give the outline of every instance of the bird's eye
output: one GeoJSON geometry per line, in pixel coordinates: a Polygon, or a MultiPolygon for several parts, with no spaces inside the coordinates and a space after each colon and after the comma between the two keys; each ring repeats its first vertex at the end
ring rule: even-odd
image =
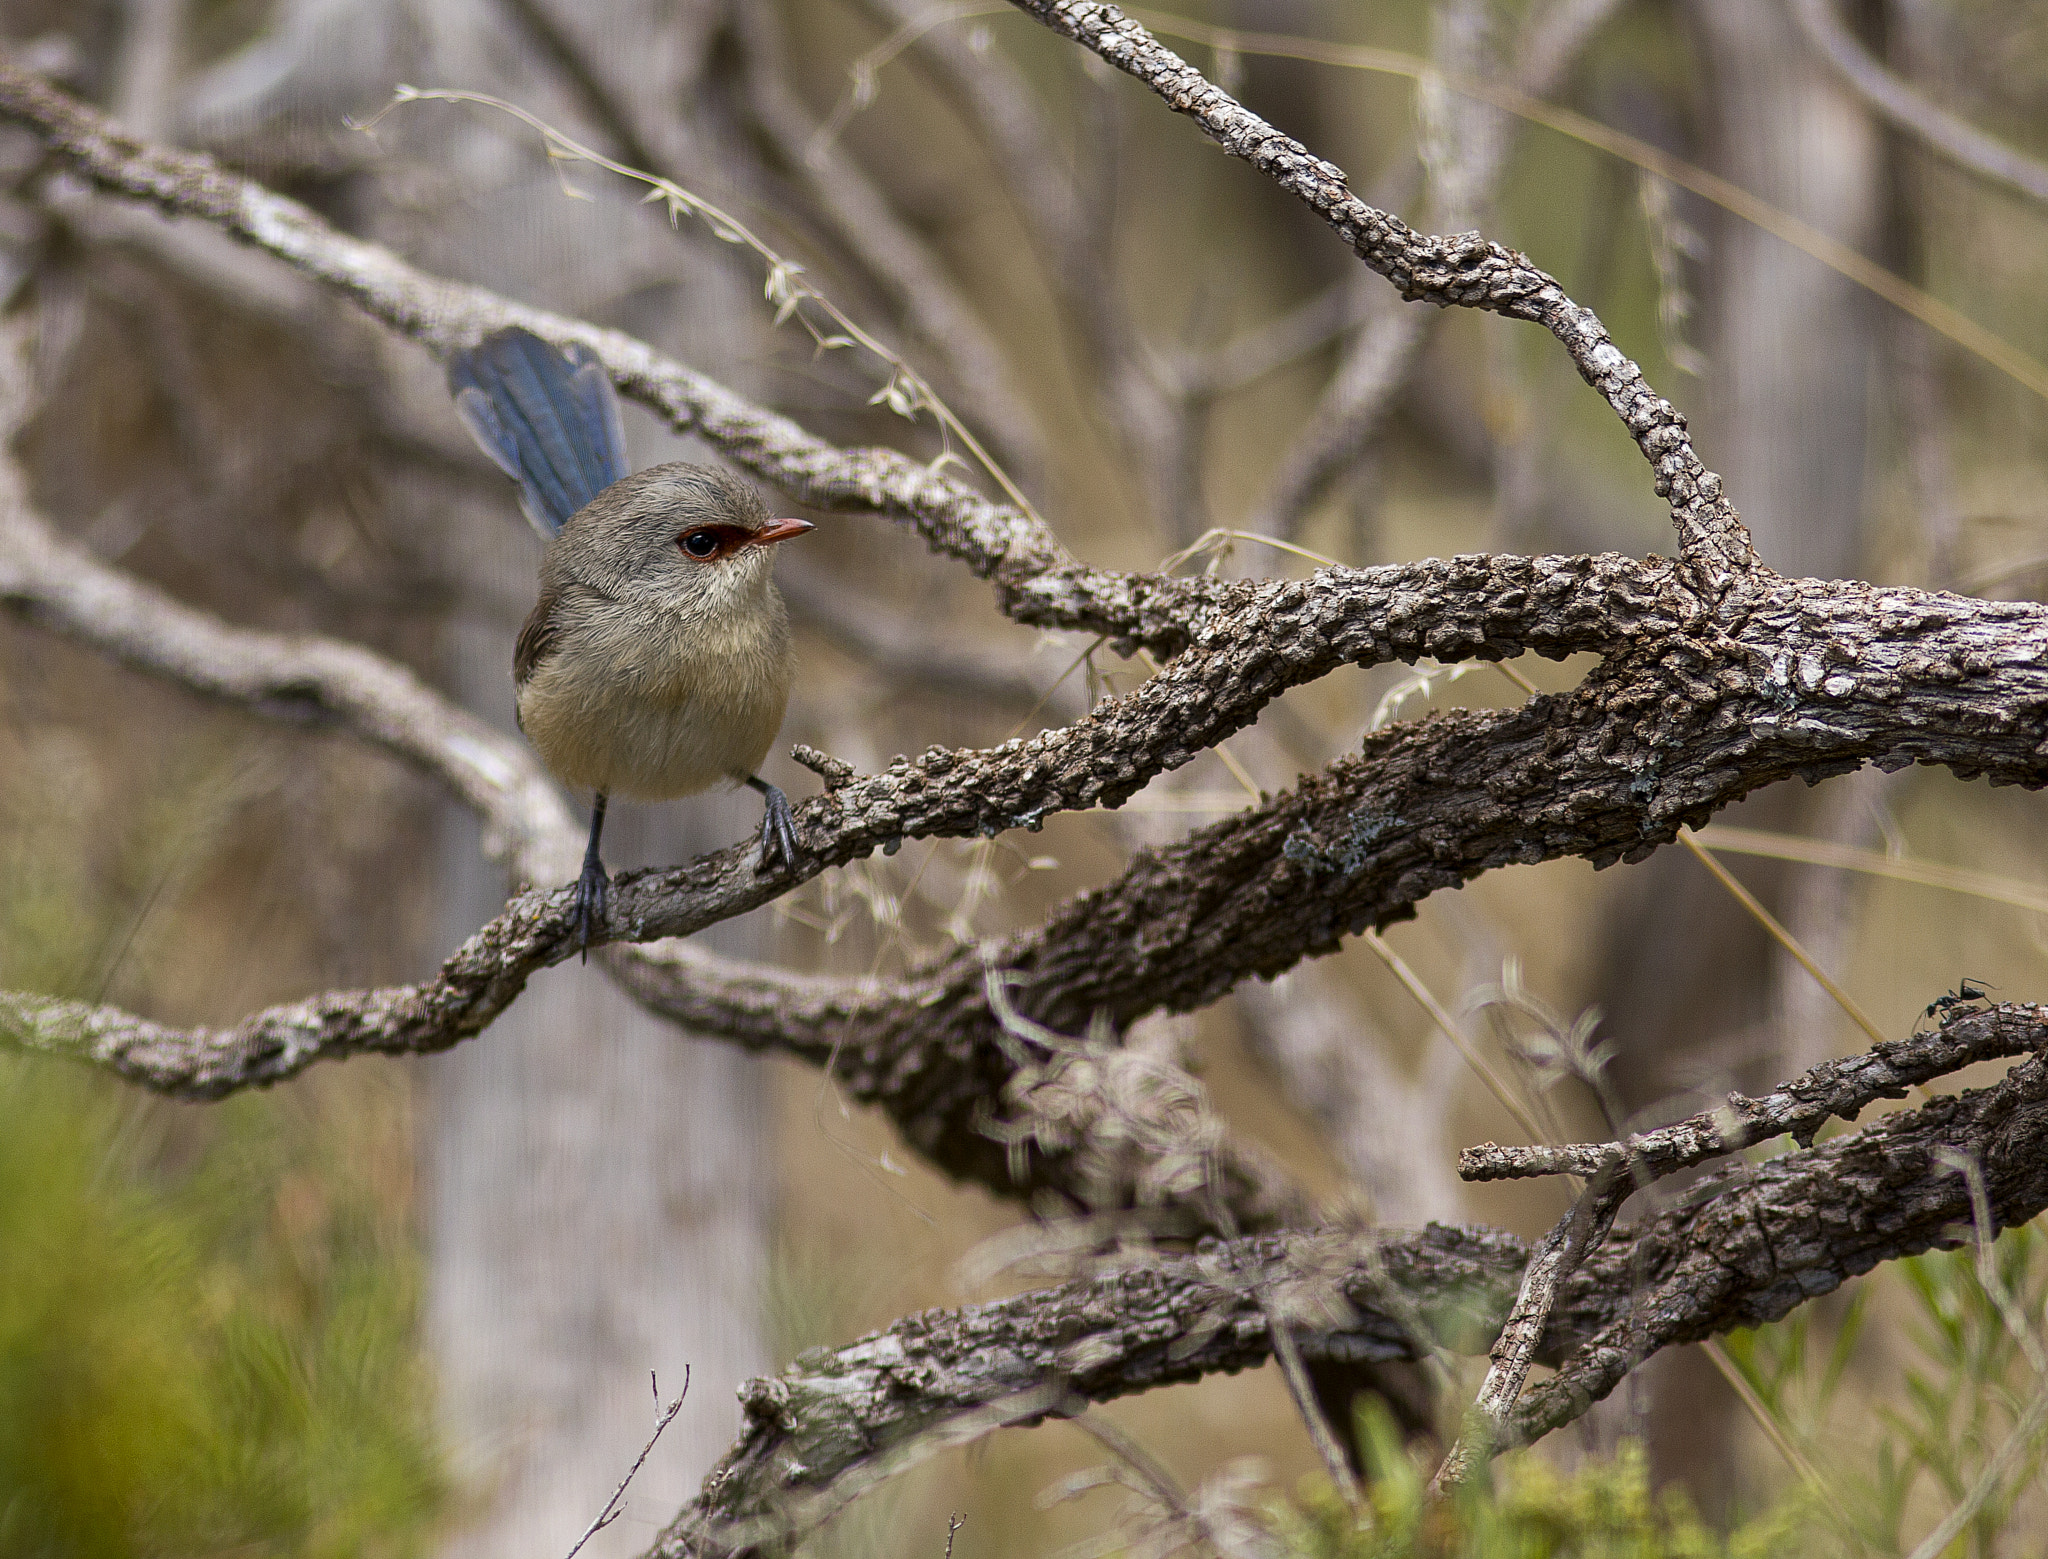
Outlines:
{"type": "Polygon", "coordinates": [[[720,549],[721,539],[716,530],[705,528],[686,533],[679,540],[679,545],[692,558],[704,560],[715,556],[720,549]]]}

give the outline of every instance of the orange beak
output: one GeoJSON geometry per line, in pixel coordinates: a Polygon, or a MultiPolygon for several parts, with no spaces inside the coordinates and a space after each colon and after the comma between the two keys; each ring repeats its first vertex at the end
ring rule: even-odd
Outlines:
{"type": "Polygon", "coordinates": [[[798,518],[778,518],[771,521],[751,536],[748,544],[764,546],[798,537],[817,528],[812,522],[798,518]]]}

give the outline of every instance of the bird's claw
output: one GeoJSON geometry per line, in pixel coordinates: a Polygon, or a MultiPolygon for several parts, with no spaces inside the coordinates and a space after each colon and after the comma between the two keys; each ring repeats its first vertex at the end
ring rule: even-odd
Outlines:
{"type": "Polygon", "coordinates": [[[791,806],[785,794],[776,786],[762,782],[756,782],[765,799],[765,812],[759,836],[758,873],[792,872],[797,868],[800,848],[791,806]]]}
{"type": "Polygon", "coordinates": [[[587,859],[575,886],[573,909],[573,924],[581,957],[586,964],[592,933],[604,919],[608,900],[609,878],[600,861],[587,859]]]}

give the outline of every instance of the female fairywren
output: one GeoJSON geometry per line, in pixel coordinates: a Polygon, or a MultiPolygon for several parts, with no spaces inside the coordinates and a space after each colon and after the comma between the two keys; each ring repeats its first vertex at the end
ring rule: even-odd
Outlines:
{"type": "Polygon", "coordinates": [[[793,671],[786,611],[772,580],[773,545],[814,529],[807,520],[772,517],[753,487],[717,469],[675,461],[628,475],[619,405],[611,379],[595,356],[577,344],[561,349],[515,326],[453,356],[447,372],[459,415],[489,457],[519,483],[524,510],[546,541],[537,602],[517,638],[514,660],[518,724],[557,778],[594,792],[591,831],[576,894],[576,928],[583,949],[604,911],[609,880],[598,853],[608,797],[667,799],[702,791],[723,780],[751,785],[766,798],[758,870],[794,867],[798,845],[788,800],[754,773],[781,726],[793,671]]]}

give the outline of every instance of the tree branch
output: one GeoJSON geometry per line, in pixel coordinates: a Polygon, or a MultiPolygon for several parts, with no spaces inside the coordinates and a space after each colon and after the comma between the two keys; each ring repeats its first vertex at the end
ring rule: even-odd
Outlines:
{"type": "MultiPolygon", "coordinates": [[[[1504,1232],[1433,1225],[1419,1232],[1261,1236],[1206,1243],[1200,1251],[960,1311],[927,1311],[844,1348],[817,1351],[742,1393],[748,1421],[737,1444],[652,1551],[663,1559],[750,1554],[790,1535],[789,1512],[830,1509],[829,1491],[916,1440],[996,1405],[1032,1403],[1038,1416],[1263,1362],[1271,1350],[1270,1314],[1286,1316],[1306,1357],[1380,1362],[1417,1358],[1433,1346],[1475,1353],[1496,1335],[1531,1251],[1504,1232]]],[[[1893,1116],[1830,1143],[1717,1175],[1686,1205],[1595,1241],[1560,1289],[1532,1357],[1560,1368],[1508,1422],[1509,1438],[1531,1439],[1578,1417],[1626,1373],[1659,1348],[1769,1321],[1882,1262],[1961,1242],[1972,1216],[1969,1188],[1943,1158],[1957,1149],[1983,1163],[1994,1224],[2011,1228],[2048,1208],[2048,1061],[2032,1058],[1994,1086],[1893,1116]]],[[[1985,1012],[1956,1018],[1951,1029],[1989,1028],[2009,1019],[1985,1012]]],[[[2037,1040],[2048,1041],[2048,1013],[2031,1014],[2037,1040]]]]}
{"type": "Polygon", "coordinates": [[[1463,1150],[1459,1174],[1468,1181],[1482,1181],[1562,1174],[1593,1176],[1627,1163],[1638,1186],[1786,1134],[1805,1147],[1831,1117],[1852,1120],[1875,1100],[1905,1098],[1909,1089],[1982,1061],[2007,1058],[2039,1049],[2048,1035],[2041,1008],[2001,1003],[1964,1024],[1953,1010],[1937,1029],[1878,1046],[1857,1056],[1827,1061],[1759,1099],[1731,1091],[1724,1106],[1619,1142],[1554,1146],[1501,1147],[1491,1143],[1463,1150]]]}
{"type": "Polygon", "coordinates": [[[988,1305],[911,1316],[849,1347],[810,1354],[775,1378],[752,1381],[741,1391],[746,1423],[739,1440],[652,1551],[664,1559],[744,1553],[792,1536],[790,1512],[821,1506],[835,1484],[950,1422],[995,1404],[1036,1401],[1034,1418],[1218,1372],[1233,1372],[1264,1362],[1271,1348],[1267,1307],[1326,1302],[1347,1313],[1344,1330],[1295,1331],[1306,1355],[1377,1361],[1415,1358],[1433,1339],[1412,1336],[1408,1320],[1421,1309],[1448,1335],[1473,1348],[1506,1304],[1526,1249],[1511,1235],[1434,1226],[1417,1234],[1250,1237],[988,1305]]]}
{"type": "MultiPolygon", "coordinates": [[[[2013,1068],[2001,1083],[1897,1114],[1816,1148],[1717,1172],[1631,1241],[1618,1234],[1576,1275],[1552,1317],[1551,1327],[1578,1344],[1554,1376],[1526,1396],[1509,1424],[1509,1441],[1528,1441],[1578,1417],[1654,1351],[1773,1320],[1881,1263],[1967,1240],[1973,1213],[1968,1185],[1947,1163],[1958,1151],[1982,1164],[1996,1229],[2015,1227],[2048,1208],[2048,1062],[2036,1055],[2013,1068]]],[[[1991,1018],[1984,1014],[1957,1021],[1971,1026],[1991,1018]]]]}
{"type": "Polygon", "coordinates": [[[1557,282],[1516,252],[1471,233],[1440,237],[1422,235],[1351,193],[1343,169],[1312,154],[1216,87],[1116,7],[1093,0],[1011,0],[1014,5],[1144,83],[1173,108],[1195,120],[1227,153],[1250,162],[1317,214],[1370,268],[1390,280],[1404,299],[1478,308],[1539,324],[1558,340],[1582,375],[1619,415],[1656,473],[1656,492],[1669,499],[1683,557],[1702,570],[1704,587],[1715,595],[1758,567],[1746,530],[1723,494],[1721,478],[1704,467],[1692,449],[1683,415],[1648,387],[1639,368],[1619,350],[1595,315],[1572,301],[1557,282]]]}

